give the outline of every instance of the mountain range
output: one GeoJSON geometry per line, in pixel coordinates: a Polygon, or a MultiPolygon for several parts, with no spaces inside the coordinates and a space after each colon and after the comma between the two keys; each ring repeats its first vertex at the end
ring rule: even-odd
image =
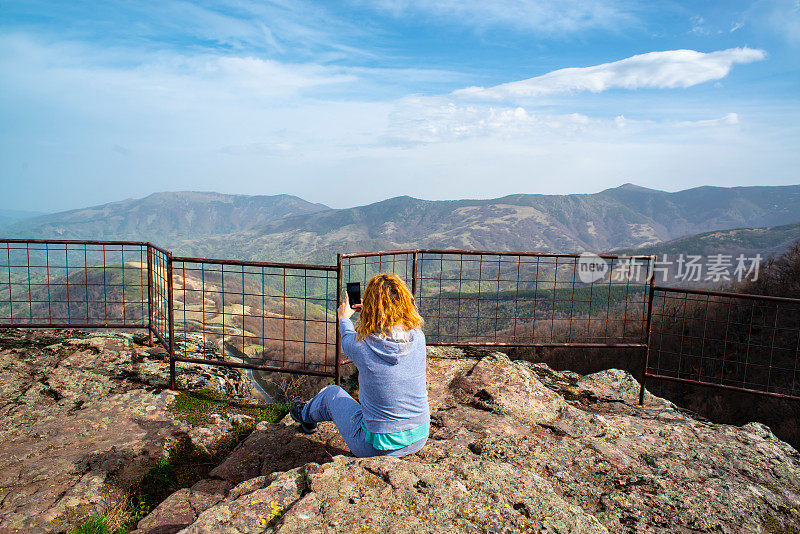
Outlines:
{"type": "Polygon", "coordinates": [[[246,231],[289,215],[307,214],[331,208],[321,204],[315,204],[291,195],[253,196],[190,191],[186,192],[159,192],[140,199],[128,199],[96,206],[37,216],[6,225],[1,231],[6,235],[13,237],[80,239],[125,239],[151,241],[157,244],[170,244],[178,240],[246,231]]]}
{"type": "Polygon", "coordinates": [[[2,227],[22,220],[46,214],[45,212],[4,209],[0,209],[0,231],[2,231],[2,227]]]}
{"type": "Polygon", "coordinates": [[[705,232],[686,236],[673,240],[657,244],[631,249],[623,249],[614,251],[620,253],[630,253],[656,255],[666,254],[672,256],[681,254],[710,256],[718,254],[736,255],[741,254],[751,257],[758,253],[765,257],[770,254],[779,254],[800,238],[800,222],[785,225],[755,228],[743,228],[705,232]]]}
{"type": "MultiPolygon", "coordinates": [[[[798,236],[799,225],[773,229],[800,221],[800,185],[785,186],[721,187],[704,186],[677,192],[668,192],[627,184],[596,193],[563,195],[519,194],[492,199],[426,200],[403,196],[357,207],[336,209],[288,195],[264,196],[231,195],[207,192],[165,192],[103,205],[38,216],[5,225],[0,231],[5,237],[147,240],[186,255],[284,261],[332,261],[338,251],[374,250],[415,247],[564,252],[630,250],[655,247],[690,235],[739,229],[761,229],[735,235],[767,242],[766,249],[798,236]]],[[[717,238],[706,236],[706,245],[717,238]]]]}

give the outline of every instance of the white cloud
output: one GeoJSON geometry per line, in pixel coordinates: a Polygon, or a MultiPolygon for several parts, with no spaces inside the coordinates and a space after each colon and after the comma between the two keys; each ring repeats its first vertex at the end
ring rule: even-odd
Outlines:
{"type": "Polygon", "coordinates": [[[680,121],[676,124],[680,126],[699,127],[715,127],[734,126],[739,124],[739,117],[737,113],[729,113],[724,116],[716,119],[708,119],[692,121],[680,121]]]}
{"type": "MultiPolygon", "coordinates": [[[[736,19],[731,26],[729,32],[734,33],[747,26],[749,36],[758,35],[762,41],[769,36],[774,36],[792,46],[800,46],[800,0],[751,0],[749,7],[740,13],[736,14],[736,19]]],[[[780,51],[780,42],[772,44],[776,51],[780,51]]]]}
{"type": "Polygon", "coordinates": [[[554,99],[552,109],[520,103],[473,101],[449,96],[396,98],[397,93],[409,94],[427,80],[444,80],[452,88],[459,73],[417,69],[377,69],[311,62],[266,60],[242,51],[207,54],[207,50],[135,50],[0,35],[0,72],[5,73],[0,109],[13,127],[0,132],[0,172],[14,178],[13,198],[33,206],[47,196],[61,208],[90,204],[166,189],[196,189],[251,193],[291,193],[332,205],[348,205],[386,198],[387,183],[394,193],[438,198],[493,197],[515,192],[597,190],[631,180],[648,185],[669,184],[674,187],[715,179],[720,183],[745,183],[756,174],[790,182],[798,163],[796,128],[774,141],[763,136],[782,121],[797,124],[788,114],[756,130],[750,110],[741,119],[723,101],[693,112],[683,99],[659,109],[654,121],[650,112],[613,102],[577,110],[574,99],[554,99]],[[681,120],[662,118],[678,112],[681,120]]]}
{"type": "Polygon", "coordinates": [[[688,120],[676,121],[678,120],[669,120],[657,121],[645,119],[630,119],[622,115],[615,117],[613,123],[619,129],[637,127],[637,133],[642,133],[646,128],[652,133],[658,130],[662,134],[670,131],[674,132],[684,132],[688,129],[707,129],[701,133],[706,134],[708,129],[716,128],[720,131],[730,130],[730,128],[739,125],[739,117],[737,113],[730,112],[721,117],[710,119],[688,120]]]}
{"type": "Polygon", "coordinates": [[[454,91],[453,96],[492,100],[510,100],[555,94],[588,91],[596,93],[616,88],[632,89],[647,88],[683,88],[726,77],[734,64],[763,60],[767,56],[763,50],[744,47],[706,53],[689,50],[677,50],[645,53],[614,62],[589,67],[560,69],[543,75],[525,80],[507,83],[488,88],[480,87],[470,87],[454,91]]]}

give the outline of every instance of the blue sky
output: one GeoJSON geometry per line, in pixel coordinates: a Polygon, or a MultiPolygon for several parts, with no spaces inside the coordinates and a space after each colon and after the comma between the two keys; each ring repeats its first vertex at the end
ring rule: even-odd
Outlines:
{"type": "Polygon", "coordinates": [[[701,185],[774,185],[800,183],[800,0],[694,2],[422,0],[262,1],[189,2],[166,0],[105,2],[0,1],[0,176],[3,186],[2,208],[51,211],[87,206],[161,191],[200,190],[250,194],[288,193],[336,207],[363,204],[402,194],[428,199],[489,198],[515,193],[590,193],[629,182],[669,191],[701,185]]]}

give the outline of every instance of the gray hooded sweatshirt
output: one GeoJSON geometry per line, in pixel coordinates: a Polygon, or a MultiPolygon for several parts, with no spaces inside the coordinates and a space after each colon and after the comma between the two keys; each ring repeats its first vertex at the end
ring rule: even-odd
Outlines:
{"type": "Polygon", "coordinates": [[[426,384],[426,353],[425,336],[420,328],[408,331],[396,330],[389,336],[369,335],[362,341],[358,341],[352,320],[343,317],[339,322],[342,349],[359,369],[359,400],[363,410],[363,425],[371,433],[389,433],[409,430],[429,422],[430,416],[426,384]]]}

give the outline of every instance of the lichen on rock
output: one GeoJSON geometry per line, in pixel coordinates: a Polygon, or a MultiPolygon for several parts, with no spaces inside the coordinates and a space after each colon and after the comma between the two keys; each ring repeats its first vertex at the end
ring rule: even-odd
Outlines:
{"type": "MultiPolygon", "coordinates": [[[[177,393],[166,389],[169,379],[169,362],[164,350],[143,345],[130,333],[92,333],[64,330],[11,330],[3,330],[0,339],[0,399],[0,532],[59,532],[69,528],[88,515],[102,513],[130,487],[135,485],[181,436],[187,434],[201,447],[222,437],[236,423],[221,417],[202,426],[192,427],[179,420],[169,408],[177,393]]],[[[221,392],[242,391],[247,383],[237,370],[232,373],[199,366],[185,366],[179,375],[183,387],[215,388],[221,392]]]]}
{"type": "Polygon", "coordinates": [[[663,399],[647,394],[645,406],[638,406],[638,382],[625,371],[609,370],[585,376],[553,370],[544,365],[510,360],[505,354],[495,353],[479,358],[437,356],[429,359],[428,373],[432,423],[429,442],[420,452],[401,459],[389,457],[358,459],[349,455],[331,423],[322,424],[319,435],[301,435],[288,418],[279,424],[262,424],[212,475],[236,484],[225,498],[201,511],[181,532],[437,532],[758,532],[778,528],[787,532],[800,528],[800,454],[758,422],[736,427],[697,420],[663,399]]]}
{"type": "MultiPolygon", "coordinates": [[[[800,454],[758,422],[737,427],[700,420],[670,402],[647,393],[643,407],[638,405],[638,382],[628,372],[612,369],[588,375],[556,371],[545,365],[511,360],[503,353],[466,354],[456,349],[429,348],[428,386],[432,423],[428,443],[420,452],[403,458],[353,458],[332,422],[322,423],[316,435],[302,435],[288,416],[278,423],[261,422],[205,479],[172,494],[138,524],[137,534],[179,532],[446,532],[790,532],[800,530],[800,454]]],[[[175,394],[155,388],[130,362],[147,350],[124,338],[89,335],[74,344],[55,340],[52,347],[11,347],[0,352],[0,361],[9,380],[3,387],[2,428],[0,529],[58,531],[67,513],[103,508],[102,498],[93,498],[108,481],[104,474],[134,471],[140,458],[159,456],[168,435],[181,425],[167,408],[175,394]],[[124,363],[117,365],[101,356],[105,352],[124,363]]]]}

